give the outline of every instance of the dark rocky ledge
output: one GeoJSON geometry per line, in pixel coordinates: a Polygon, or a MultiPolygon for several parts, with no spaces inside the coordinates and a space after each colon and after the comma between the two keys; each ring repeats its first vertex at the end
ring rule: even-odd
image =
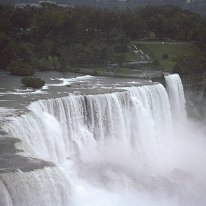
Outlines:
{"type": "MultiPolygon", "coordinates": [[[[5,154],[15,154],[15,153],[20,151],[21,150],[17,150],[15,146],[15,143],[20,142],[20,140],[16,138],[6,137],[0,137],[0,155],[5,154]]],[[[1,168],[1,164],[0,166],[1,168]]]]}
{"type": "Polygon", "coordinates": [[[51,167],[55,166],[53,163],[46,161],[34,158],[24,157],[19,155],[9,154],[3,154],[5,155],[0,155],[0,173],[16,172],[17,171],[27,172],[32,171],[38,169],[42,169],[45,167],[51,167]]]}
{"type": "Polygon", "coordinates": [[[19,171],[26,172],[32,171],[38,169],[42,169],[45,167],[51,167],[55,166],[54,163],[47,161],[42,160],[35,158],[26,157],[19,155],[15,154],[18,152],[20,152],[20,150],[17,150],[15,146],[16,143],[21,141],[18,139],[5,136],[0,136],[0,174],[2,173],[6,173],[19,171]]]}

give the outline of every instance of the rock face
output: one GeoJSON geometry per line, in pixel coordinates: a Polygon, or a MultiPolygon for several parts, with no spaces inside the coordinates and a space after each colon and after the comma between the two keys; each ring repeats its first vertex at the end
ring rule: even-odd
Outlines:
{"type": "MultiPolygon", "coordinates": [[[[0,155],[7,154],[14,154],[20,150],[18,150],[16,149],[15,144],[15,143],[20,142],[20,140],[16,138],[6,137],[0,137],[0,155]]],[[[1,164],[0,166],[1,168],[1,164]]]]}
{"type": "Polygon", "coordinates": [[[149,78],[154,82],[158,82],[160,83],[165,87],[166,87],[166,83],[165,78],[163,73],[160,73],[152,77],[149,78]]]}
{"type": "Polygon", "coordinates": [[[0,155],[0,173],[14,172],[19,171],[26,172],[31,171],[37,169],[41,169],[45,167],[50,167],[54,166],[54,164],[50,162],[33,158],[24,157],[19,155],[7,154],[2,154],[4,155],[0,155]]]}
{"type": "Polygon", "coordinates": [[[206,118],[205,108],[206,104],[206,73],[202,73],[204,74],[199,74],[185,75],[181,76],[183,85],[184,87],[185,95],[187,102],[187,106],[188,114],[191,116],[199,118],[206,118]]]}
{"type": "Polygon", "coordinates": [[[4,173],[20,171],[25,172],[31,171],[37,169],[41,169],[45,167],[51,167],[55,166],[53,163],[46,161],[34,158],[26,157],[19,155],[15,154],[18,152],[20,152],[21,151],[16,149],[15,144],[21,141],[18,139],[5,136],[0,136],[0,173],[4,173]]]}
{"type": "Polygon", "coordinates": [[[190,92],[191,100],[195,95],[198,99],[195,99],[201,101],[204,97],[205,90],[206,86],[206,73],[204,74],[199,74],[187,75],[183,75],[182,77],[182,81],[184,85],[186,92],[190,92]]]}

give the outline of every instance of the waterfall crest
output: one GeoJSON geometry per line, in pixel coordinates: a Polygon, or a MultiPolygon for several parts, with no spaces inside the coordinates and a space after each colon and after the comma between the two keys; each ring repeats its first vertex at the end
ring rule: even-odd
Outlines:
{"type": "Polygon", "coordinates": [[[30,113],[15,119],[12,123],[4,126],[8,133],[22,140],[23,144],[23,148],[29,155],[60,163],[71,157],[75,154],[90,151],[96,148],[100,145],[104,145],[108,142],[116,140],[129,148],[138,147],[133,149],[143,154],[142,148],[150,147],[151,151],[151,157],[158,155],[152,148],[158,145],[157,141],[170,126],[171,118],[170,106],[167,93],[162,85],[157,84],[152,86],[148,86],[124,88],[127,91],[106,94],[90,95],[83,96],[79,95],[47,100],[42,100],[35,102],[29,106],[30,113]]]}

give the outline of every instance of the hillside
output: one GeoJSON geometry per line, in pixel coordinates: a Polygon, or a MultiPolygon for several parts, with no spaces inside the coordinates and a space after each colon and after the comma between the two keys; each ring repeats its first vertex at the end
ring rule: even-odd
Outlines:
{"type": "Polygon", "coordinates": [[[147,41],[147,42],[142,41],[138,41],[134,44],[139,48],[145,53],[149,55],[153,60],[158,60],[159,63],[163,70],[167,71],[171,71],[174,67],[176,62],[175,60],[179,57],[185,56],[188,57],[192,57],[201,55],[201,52],[194,44],[185,42],[151,42],[147,41]]]}
{"type": "MultiPolygon", "coordinates": [[[[64,7],[67,6],[80,6],[84,5],[97,7],[108,8],[132,8],[144,7],[148,5],[152,6],[173,5],[180,7],[180,8],[192,11],[204,16],[206,15],[206,1],[204,0],[50,0],[52,1],[47,1],[45,2],[50,2],[54,3],[54,2],[59,5],[64,7]]],[[[32,6],[38,7],[39,0],[0,0],[0,5],[14,5],[18,7],[21,7],[27,4],[31,4],[29,5],[32,6]]]]}
{"type": "MultiPolygon", "coordinates": [[[[23,9],[19,9],[11,7],[0,7],[0,44],[1,48],[0,55],[0,69],[5,69],[16,75],[32,75],[35,69],[43,70],[73,71],[78,72],[78,68],[95,67],[106,67],[111,65],[126,66],[130,67],[132,61],[132,66],[135,64],[151,64],[154,60],[153,64],[158,67],[158,61],[161,67],[171,71],[175,63],[176,57],[189,56],[196,58],[199,51],[190,42],[194,42],[198,45],[201,45],[202,49],[206,48],[206,21],[198,15],[185,11],[173,6],[155,7],[148,7],[136,10],[109,10],[86,7],[64,8],[45,4],[40,8],[35,8],[27,7],[23,9]],[[155,42],[150,42],[138,43],[143,39],[164,41],[170,39],[170,43],[155,42]],[[137,43],[136,47],[142,47],[138,49],[133,46],[133,42],[137,43]],[[139,49],[143,50],[146,54],[144,56],[139,49]],[[140,54],[137,60],[134,54],[140,54]],[[175,42],[187,42],[189,43],[173,43],[175,42]],[[147,54],[152,58],[147,58],[147,54]]],[[[205,59],[202,55],[201,59],[194,59],[194,65],[189,67],[197,68],[198,65],[206,65],[205,59]]],[[[191,58],[179,61],[180,68],[184,67],[188,69],[188,61],[190,66],[191,58]]],[[[201,70],[206,69],[201,66],[201,70]]]]}

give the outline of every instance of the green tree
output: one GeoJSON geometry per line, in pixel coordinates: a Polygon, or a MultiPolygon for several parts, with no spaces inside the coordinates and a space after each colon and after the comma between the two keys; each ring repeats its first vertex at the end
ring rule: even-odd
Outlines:
{"type": "Polygon", "coordinates": [[[151,40],[155,40],[156,38],[156,34],[154,32],[150,32],[149,35],[149,39],[151,40]]]}
{"type": "Polygon", "coordinates": [[[18,76],[29,76],[33,75],[33,71],[32,67],[28,64],[21,61],[17,59],[18,60],[12,60],[8,66],[8,71],[12,72],[10,73],[18,76]]]}
{"type": "Polygon", "coordinates": [[[22,77],[21,83],[24,84],[25,87],[31,87],[35,89],[38,89],[45,85],[45,80],[44,82],[41,78],[35,77],[24,77],[23,79],[22,77]]]}
{"type": "Polygon", "coordinates": [[[0,32],[0,49],[1,47],[0,52],[0,69],[6,69],[12,59],[14,55],[14,53],[13,49],[11,45],[11,38],[10,40],[9,36],[2,32],[0,32]]]}

